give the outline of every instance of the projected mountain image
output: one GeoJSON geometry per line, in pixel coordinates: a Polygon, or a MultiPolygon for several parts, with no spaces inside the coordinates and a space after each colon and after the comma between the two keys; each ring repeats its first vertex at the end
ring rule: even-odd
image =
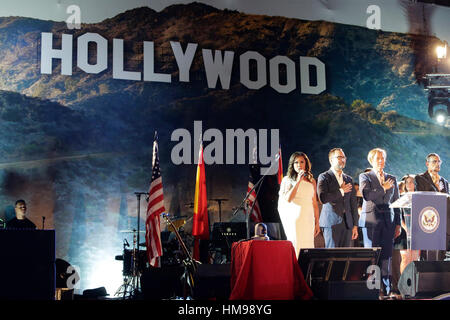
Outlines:
{"type": "MultiPolygon", "coordinates": [[[[177,127],[193,131],[194,121],[202,121],[203,130],[216,127],[223,133],[228,129],[279,129],[285,172],[290,154],[299,149],[310,156],[314,176],[329,168],[327,153],[333,147],[343,147],[348,158],[346,171],[355,179],[369,165],[366,159],[368,151],[376,146],[387,149],[387,171],[401,178],[404,174],[425,172],[425,155],[435,151],[445,160],[450,158],[448,128],[432,124],[427,113],[428,100],[419,79],[433,66],[429,56],[437,38],[384,32],[320,21],[313,22],[277,17],[250,15],[194,3],[168,7],[159,13],[147,7],[132,10],[97,24],[82,25],[81,30],[68,30],[65,24],[17,17],[0,18],[0,125],[2,129],[0,140],[0,203],[3,209],[23,197],[29,204],[30,218],[41,228],[41,217],[46,216],[46,227],[56,229],[57,256],[82,267],[81,287],[103,286],[102,281],[112,281],[108,292],[120,286],[122,264],[113,258],[122,251],[122,239],[131,235],[118,232],[136,227],[136,191],[148,191],[150,180],[153,136],[158,131],[161,168],[167,212],[192,217],[190,205],[194,198],[196,164],[174,165],[171,160],[171,151],[178,141],[171,141],[171,134],[177,127]],[[89,74],[77,67],[77,38],[86,33],[96,33],[107,39],[110,49],[114,39],[124,39],[124,70],[143,72],[143,41],[154,41],[155,72],[173,75],[170,83],[113,79],[112,70],[112,50],[108,51],[108,69],[98,74],[89,74]],[[278,55],[289,57],[296,63],[297,88],[288,94],[278,93],[269,84],[257,90],[249,89],[240,82],[239,56],[248,51],[256,51],[268,60],[278,55]],[[54,58],[52,75],[41,74],[41,32],[53,33],[54,48],[60,48],[62,34],[73,35],[73,75],[61,75],[61,61],[54,58]],[[216,88],[208,88],[201,49],[233,51],[235,55],[229,89],[223,89],[219,79],[216,88]],[[316,57],[326,65],[326,90],[319,95],[302,94],[298,78],[299,56],[316,57]],[[189,42],[198,44],[187,82],[178,81],[180,73],[169,41],[179,42],[185,51],[189,42]],[[111,274],[104,272],[110,262],[111,274]],[[424,51],[417,51],[418,43],[424,51]]],[[[222,206],[222,221],[230,221],[232,209],[244,199],[249,175],[249,165],[206,165],[207,198],[228,198],[222,206]]],[[[217,203],[210,201],[211,224],[219,220],[217,203]]],[[[141,227],[143,231],[146,203],[144,197],[141,201],[141,227]]],[[[89,46],[89,62],[96,64],[96,49],[89,46]]],[[[450,177],[450,168],[443,163],[441,176],[450,177]]],[[[255,65],[250,65],[250,77],[255,80],[255,65]]],[[[286,72],[281,68],[280,81],[286,81],[286,72]]],[[[190,219],[185,227],[190,232],[190,219]]]]}

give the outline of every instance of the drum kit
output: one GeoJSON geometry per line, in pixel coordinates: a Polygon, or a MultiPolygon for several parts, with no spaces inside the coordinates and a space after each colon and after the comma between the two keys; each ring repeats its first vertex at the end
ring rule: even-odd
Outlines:
{"type": "MultiPolygon", "coordinates": [[[[124,238],[123,245],[123,254],[115,257],[115,260],[123,261],[123,268],[122,272],[124,280],[122,285],[116,291],[115,295],[124,299],[136,297],[140,292],[140,276],[144,273],[145,269],[149,267],[145,242],[138,243],[139,234],[145,233],[145,231],[134,230],[121,230],[120,233],[133,235],[133,240],[131,248],[126,238],[124,238]],[[143,246],[144,250],[141,249],[143,246]]],[[[173,266],[182,264],[182,252],[180,243],[173,234],[177,233],[186,239],[188,236],[182,229],[188,220],[186,220],[186,216],[173,217],[172,224],[167,226],[167,231],[161,231],[161,237],[163,254],[160,259],[160,266],[173,266]]]]}
{"type": "MultiPolygon", "coordinates": [[[[148,195],[147,193],[135,192],[138,199],[137,216],[138,218],[137,229],[119,231],[124,234],[132,234],[133,239],[131,248],[126,238],[124,238],[123,245],[123,254],[115,257],[116,260],[123,261],[123,275],[124,279],[123,283],[116,292],[115,295],[124,299],[134,297],[140,293],[140,277],[146,268],[150,267],[148,261],[145,242],[140,242],[140,235],[146,231],[139,231],[140,211],[140,195],[148,195]]],[[[186,265],[186,255],[192,259],[189,254],[185,254],[187,250],[185,243],[189,244],[193,242],[193,238],[189,232],[185,232],[184,227],[192,218],[187,219],[187,216],[171,216],[163,215],[164,220],[167,222],[165,231],[161,231],[161,238],[163,255],[160,258],[160,266],[175,266],[186,265]]],[[[218,202],[219,212],[219,219],[221,222],[222,216],[222,203],[229,199],[220,198],[211,200],[218,202]]],[[[191,209],[195,206],[192,202],[185,205],[191,209]]]]}
{"type": "Polygon", "coordinates": [[[143,253],[145,258],[145,251],[139,251],[137,248],[137,235],[143,231],[138,231],[135,229],[131,230],[121,230],[120,233],[129,233],[133,234],[133,245],[132,249],[125,249],[130,246],[126,238],[124,238],[123,249],[123,254],[115,257],[116,260],[123,260],[123,272],[124,280],[123,284],[119,287],[114,296],[122,296],[123,299],[128,298],[135,296],[139,293],[139,280],[141,265],[141,261],[146,261],[141,259],[141,253],[143,253]]]}

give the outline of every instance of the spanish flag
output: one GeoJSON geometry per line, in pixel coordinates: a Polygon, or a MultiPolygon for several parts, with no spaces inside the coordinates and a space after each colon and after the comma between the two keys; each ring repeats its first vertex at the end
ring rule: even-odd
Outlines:
{"type": "Polygon", "coordinates": [[[205,172],[205,168],[203,156],[203,145],[200,143],[199,158],[197,169],[196,180],[195,195],[194,204],[193,225],[192,234],[195,238],[194,247],[194,259],[199,260],[199,240],[209,240],[209,225],[207,207],[206,181],[205,172]]]}
{"type": "Polygon", "coordinates": [[[281,149],[281,145],[279,148],[278,169],[278,184],[281,184],[281,182],[283,178],[283,169],[282,162],[281,149]]]}

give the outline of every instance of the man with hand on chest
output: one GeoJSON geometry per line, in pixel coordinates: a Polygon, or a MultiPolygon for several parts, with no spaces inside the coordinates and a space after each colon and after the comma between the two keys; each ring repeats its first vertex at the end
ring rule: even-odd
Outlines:
{"type": "MultiPolygon", "coordinates": [[[[449,194],[449,184],[447,180],[439,175],[440,169],[442,162],[440,156],[436,153],[429,153],[426,158],[426,163],[427,171],[421,174],[416,175],[415,178],[417,188],[416,189],[417,191],[438,192],[449,194]]],[[[430,261],[441,261],[445,259],[445,250],[422,250],[421,254],[425,260],[430,261]]]]}
{"type": "Polygon", "coordinates": [[[439,155],[435,153],[430,153],[426,158],[426,164],[427,170],[425,173],[417,175],[415,178],[417,187],[417,191],[429,191],[436,192],[449,193],[449,184],[447,180],[439,175],[440,167],[442,163],[439,155]]]}
{"type": "Polygon", "coordinates": [[[358,238],[358,211],[356,191],[353,187],[353,183],[352,178],[343,172],[346,164],[346,157],[344,151],[340,148],[335,148],[330,151],[328,156],[331,167],[328,171],[321,173],[318,178],[317,189],[318,196],[322,204],[323,204],[319,220],[319,224],[323,234],[326,248],[345,247],[350,247],[351,241],[358,238]]]}

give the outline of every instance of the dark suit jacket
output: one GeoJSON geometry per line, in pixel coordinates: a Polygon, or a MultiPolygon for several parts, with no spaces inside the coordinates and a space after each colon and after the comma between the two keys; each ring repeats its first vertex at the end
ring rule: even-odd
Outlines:
{"type": "Polygon", "coordinates": [[[384,223],[386,227],[393,227],[396,225],[400,225],[400,209],[392,209],[388,206],[399,198],[398,186],[395,177],[389,174],[385,173],[385,180],[392,179],[394,180],[394,186],[385,192],[378,179],[375,172],[372,170],[368,172],[360,174],[359,179],[360,189],[363,196],[363,204],[359,222],[359,227],[374,227],[382,223],[384,223]]]}
{"type": "Polygon", "coordinates": [[[448,181],[444,178],[440,176],[440,181],[444,187],[444,189],[442,190],[438,190],[434,184],[432,180],[431,176],[428,172],[428,171],[424,173],[416,176],[415,178],[416,186],[417,191],[429,191],[438,192],[449,193],[449,185],[448,181]]]}
{"type": "MultiPolygon", "coordinates": [[[[330,170],[319,175],[318,179],[317,188],[318,197],[323,204],[319,220],[320,227],[329,227],[341,223],[344,218],[346,225],[346,227],[350,229],[354,226],[358,226],[358,210],[356,192],[354,187],[351,192],[345,193],[343,197],[338,182],[334,173],[330,168],[330,170]]],[[[353,183],[352,178],[344,173],[343,175],[343,179],[345,183],[353,183]]]]}

